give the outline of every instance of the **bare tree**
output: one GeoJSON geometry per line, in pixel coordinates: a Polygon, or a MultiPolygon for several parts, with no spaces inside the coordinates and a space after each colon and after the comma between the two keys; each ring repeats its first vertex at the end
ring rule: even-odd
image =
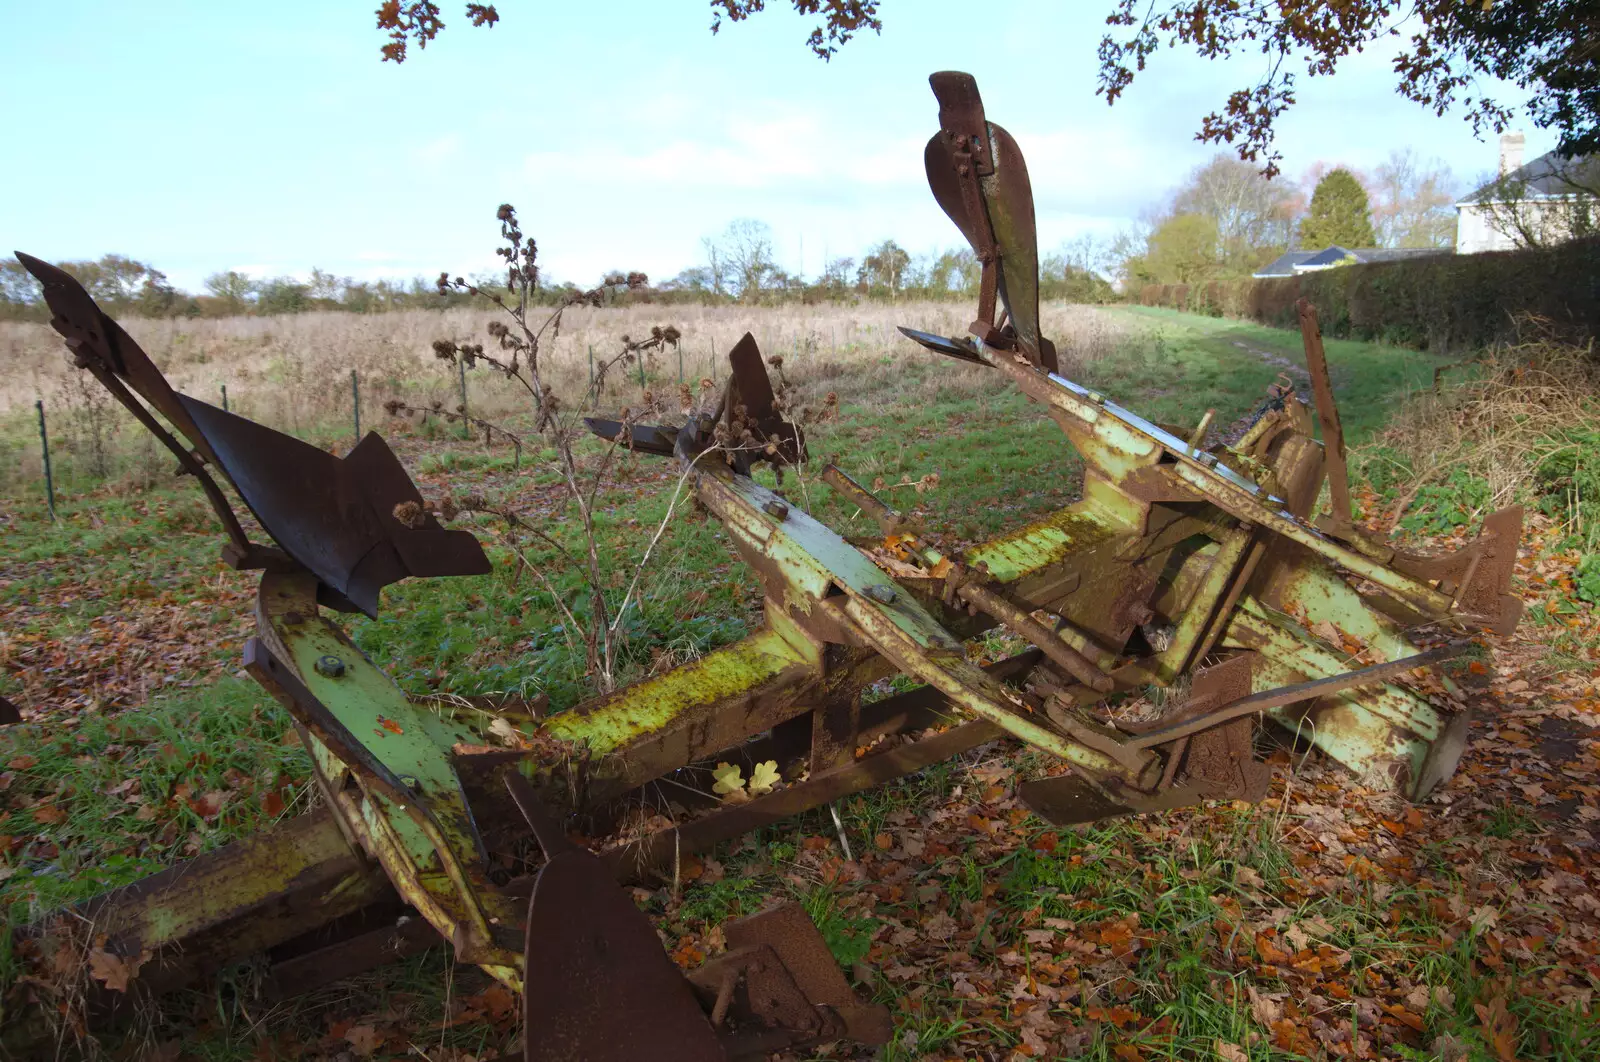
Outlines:
{"type": "Polygon", "coordinates": [[[1456,224],[1453,189],[1456,181],[1448,166],[1441,159],[1421,160],[1410,147],[1392,152],[1365,183],[1368,189],[1379,246],[1393,248],[1451,248],[1454,243],[1456,224]]]}
{"type": "Polygon", "coordinates": [[[749,218],[737,218],[719,236],[702,238],[707,274],[713,291],[718,294],[732,294],[744,301],[756,300],[768,286],[781,286],[782,275],[775,264],[771,229],[765,222],[749,218]]]}
{"type": "Polygon", "coordinates": [[[1198,214],[1216,222],[1221,253],[1225,260],[1241,264],[1259,257],[1265,251],[1275,251],[1287,246],[1293,215],[1290,208],[1294,191],[1287,183],[1268,179],[1253,165],[1226,154],[1218,153],[1211,161],[1193,170],[1174,198],[1172,214],[1198,214]]]}
{"type": "Polygon", "coordinates": [[[1109,272],[1113,265],[1113,242],[1093,233],[1082,233],[1062,243],[1057,255],[1064,263],[1081,272],[1099,275],[1109,272]]]}
{"type": "Polygon", "coordinates": [[[739,218],[730,223],[722,237],[722,244],[729,258],[729,266],[741,300],[749,301],[757,298],[777,271],[773,255],[772,229],[764,222],[749,218],[739,218]]]}
{"type": "Polygon", "coordinates": [[[703,253],[706,260],[703,275],[705,285],[716,295],[728,295],[731,283],[729,256],[716,237],[706,236],[701,241],[703,253]]]}
{"type": "Polygon", "coordinates": [[[819,282],[822,287],[831,292],[841,293],[851,286],[855,275],[856,263],[854,258],[839,256],[827,260],[819,282]]]}

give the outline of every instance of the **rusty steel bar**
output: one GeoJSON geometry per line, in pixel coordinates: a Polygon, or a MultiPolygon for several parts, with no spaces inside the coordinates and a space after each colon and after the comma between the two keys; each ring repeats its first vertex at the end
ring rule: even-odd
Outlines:
{"type": "Polygon", "coordinates": [[[847,498],[850,502],[869,515],[877,522],[884,534],[895,534],[904,526],[905,516],[888,505],[830,461],[824,468],[820,478],[847,498]]]}
{"type": "Polygon", "coordinates": [[[1253,694],[1201,716],[1143,733],[1125,743],[1132,748],[1151,748],[1207,730],[1244,716],[1342,691],[1346,689],[1397,677],[1412,669],[1451,658],[1466,648],[1463,644],[1453,644],[1434,648],[1419,654],[1353,671],[1253,694]]]}
{"type": "Polygon", "coordinates": [[[1327,476],[1332,503],[1332,522],[1341,530],[1351,528],[1353,512],[1349,490],[1346,451],[1316,311],[1308,299],[1302,297],[1296,304],[1318,417],[1324,433],[1327,476]]]}
{"type": "Polygon", "coordinates": [[[1023,610],[981,585],[970,583],[959,586],[956,592],[962,598],[993,616],[1006,626],[1029,640],[1053,661],[1067,670],[1074,678],[1098,692],[1109,693],[1115,688],[1115,681],[1085,656],[1062,640],[1057,634],[1023,610]]]}
{"type": "Polygon", "coordinates": [[[704,817],[660,831],[604,854],[621,881],[639,880],[651,872],[669,866],[675,852],[700,852],[718,843],[919,770],[1003,735],[1002,729],[984,720],[971,720],[939,734],[880,753],[744,803],[732,805],[704,817]]]}

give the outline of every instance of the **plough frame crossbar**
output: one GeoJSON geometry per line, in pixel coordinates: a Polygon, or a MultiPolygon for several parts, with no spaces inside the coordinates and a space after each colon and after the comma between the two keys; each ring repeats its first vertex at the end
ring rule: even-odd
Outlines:
{"type": "MultiPolygon", "coordinates": [[[[526,999],[528,1059],[640,1057],[630,1027],[678,1030],[650,1056],[700,1062],[846,1038],[874,1043],[890,1036],[887,1012],[854,996],[803,912],[781,907],[729,927],[730,951],[685,977],[676,971],[625,894],[599,884],[667,874],[677,858],[1007,736],[1052,754],[1061,767],[1020,787],[1028,806],[1057,825],[1264,794],[1268,773],[1252,742],[1258,719],[1269,720],[1356,772],[1418,800],[1451,774],[1465,742],[1467,714],[1438,695],[1450,679],[1425,670],[1466,644],[1414,645],[1408,628],[1510,630],[1520,614],[1508,587],[1522,513],[1497,512],[1467,549],[1445,557],[1412,557],[1361,533],[1347,510],[1312,515],[1324,481],[1344,485],[1342,442],[1325,450],[1314,437],[1312,413],[1289,387],[1273,385],[1244,435],[1228,446],[1146,420],[1060,374],[1056,347],[1040,332],[1033,202],[1020,148],[986,117],[971,77],[946,72],[932,77],[942,125],[924,153],[932,191],[983,262],[979,312],[968,338],[904,331],[927,349],[1000,372],[1058,423],[1086,463],[1082,500],[1023,527],[948,556],[919,539],[919,528],[830,464],[821,478],[879,521],[885,537],[869,554],[752,477],[753,464],[803,461],[804,434],[782,417],[752,336],[734,346],[721,411],[674,427],[591,420],[595,434],[681,464],[688,484],[762,582],[766,624],[742,640],[559,714],[511,716],[518,748],[486,742],[483,714],[409,697],[351,642],[326,609],[376,611],[380,587],[408,575],[481,573],[488,563],[472,536],[396,512],[421,496],[376,434],[339,459],[173,391],[152,363],[66,273],[26,256],[78,361],[142,419],[201,483],[229,534],[229,563],[263,571],[245,667],[289,711],[311,756],[323,809],[80,907],[76,919],[41,922],[37,935],[90,924],[111,953],[144,960],[126,995],[90,986],[87,1016],[98,1021],[251,952],[267,955],[270,992],[300,991],[442,940],[526,999]],[[566,840],[571,822],[598,836],[621,808],[669,778],[678,825],[592,853],[566,840]],[[747,802],[719,807],[706,765],[777,762],[785,784],[747,802]],[[969,661],[964,642],[1002,625],[1033,647],[986,667],[969,661]],[[276,544],[250,543],[213,473],[232,484],[276,544]],[[1119,714],[1131,699],[1189,681],[1150,721],[1119,714]],[[865,703],[867,687],[898,672],[921,684],[909,692],[865,703]],[[649,1021],[610,1022],[618,1005],[649,1021]],[[545,860],[525,859],[535,837],[545,860]]],[[[1314,310],[1302,303],[1302,329],[1321,423],[1337,426],[1314,310]]]]}

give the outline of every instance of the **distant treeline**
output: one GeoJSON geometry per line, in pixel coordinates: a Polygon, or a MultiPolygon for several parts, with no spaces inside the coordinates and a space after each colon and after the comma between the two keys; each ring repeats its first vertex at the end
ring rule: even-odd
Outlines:
{"type": "MultiPolygon", "coordinates": [[[[969,249],[915,257],[891,241],[883,241],[860,259],[832,258],[821,276],[806,279],[775,267],[767,228],[759,222],[740,222],[719,240],[705,240],[708,264],[687,269],[669,280],[639,288],[608,291],[602,297],[607,304],[653,303],[754,304],[846,302],[855,300],[952,299],[976,297],[980,269],[969,249]]],[[[407,282],[354,280],[313,268],[309,277],[253,277],[233,270],[206,277],[204,294],[181,291],[155,266],[122,255],[107,255],[96,261],[72,261],[56,263],[83,283],[96,302],[113,315],[161,318],[292,314],[317,311],[372,313],[416,309],[436,310],[472,304],[472,296],[453,289],[441,290],[436,280],[417,277],[407,282]]],[[[1107,302],[1116,298],[1107,280],[1057,253],[1041,262],[1041,297],[1080,302],[1107,302]]],[[[0,259],[0,319],[47,320],[40,287],[15,258],[0,259]]],[[[551,306],[582,290],[572,283],[540,286],[536,298],[551,306]]],[[[502,277],[481,275],[471,278],[481,289],[507,296],[502,277]]]]}

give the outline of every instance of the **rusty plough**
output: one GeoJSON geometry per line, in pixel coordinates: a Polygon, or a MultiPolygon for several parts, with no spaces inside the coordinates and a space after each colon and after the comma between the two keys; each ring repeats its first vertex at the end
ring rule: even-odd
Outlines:
{"type": "Polygon", "coordinates": [[[675,859],[1009,735],[1054,756],[1063,768],[1020,786],[1026,805],[1056,825],[1263,795],[1269,772],[1252,752],[1258,723],[1272,722],[1356,772],[1418,800],[1451,774],[1464,745],[1468,717],[1436,695],[1450,680],[1427,670],[1465,642],[1421,650],[1406,630],[1513,629],[1520,606],[1508,590],[1522,513],[1503,509],[1461,553],[1424,559],[1370,539],[1353,525],[1338,421],[1313,311],[1302,306],[1305,347],[1324,444],[1296,393],[1275,385],[1237,442],[1205,447],[1206,430],[1158,426],[1058,374],[1056,347],[1040,332],[1033,199],[1023,157],[1009,133],[987,121],[972,77],[933,75],[942,126],[925,150],[932,192],[982,260],[980,307],[968,337],[906,333],[928,349],[1002,374],[1057,422],[1087,465],[1082,500],[1045,518],[951,556],[932,548],[910,521],[830,464],[822,478],[882,524],[883,542],[864,552],[750,475],[753,464],[803,461],[804,435],[781,416],[753,338],[737,343],[720,411],[668,427],[590,420],[594,433],[682,464],[694,491],[760,578],[767,622],[740,642],[562,713],[514,718],[522,749],[486,744],[479,715],[410,699],[353,645],[331,614],[377,611],[381,587],[405,577],[485,573],[490,564],[471,534],[438,526],[387,444],[372,433],[342,459],[174,391],[135,343],[63,272],[27,256],[74,356],[168,446],[208,495],[228,535],[227,561],[262,573],[246,668],[291,713],[314,763],[322,809],[80,906],[73,914],[140,969],[127,994],[90,993],[91,1018],[196,979],[246,955],[264,956],[267,992],[299,992],[441,940],[525,998],[527,1059],[727,1059],[839,1039],[881,1043],[892,1034],[887,1011],[856,996],[801,907],[782,905],[726,927],[729,950],[684,976],[618,882],[670,871],[675,859]],[[573,821],[593,833],[645,786],[665,777],[707,796],[675,827],[594,852],[568,840],[573,821]],[[744,803],[717,805],[707,765],[779,763],[785,783],[744,803]],[[964,641],[1001,626],[1032,647],[982,668],[967,659],[964,641]],[[218,480],[229,482],[275,544],[250,542],[218,480]],[[864,704],[866,687],[898,672],[920,686],[864,704]],[[1312,516],[1326,480],[1332,509],[1312,516]]]}

